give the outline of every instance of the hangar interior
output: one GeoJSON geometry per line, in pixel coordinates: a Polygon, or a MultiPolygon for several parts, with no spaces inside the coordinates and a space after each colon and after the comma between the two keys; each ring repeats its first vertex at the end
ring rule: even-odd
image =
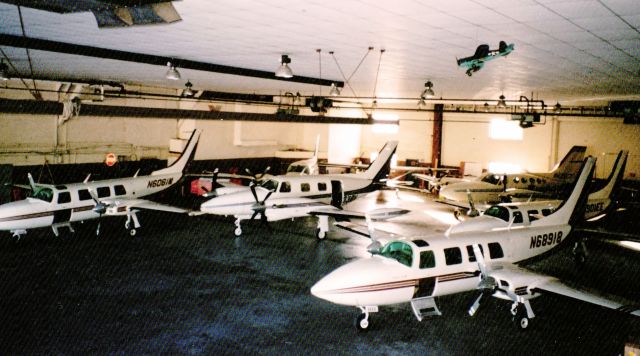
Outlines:
{"type": "MultiPolygon", "coordinates": [[[[182,1],[58,1],[0,0],[0,174],[8,184],[27,184],[26,172],[43,172],[45,165],[58,167],[63,176],[42,178],[43,182],[78,183],[93,170],[115,179],[118,166],[127,165],[129,175],[145,160],[176,161],[194,129],[203,130],[195,155],[198,169],[211,172],[221,165],[257,172],[274,163],[309,158],[319,141],[319,159],[332,163],[370,162],[387,141],[398,141],[395,164],[456,169],[458,174],[479,174],[468,167],[500,174],[522,171],[549,172],[573,146],[586,146],[586,154],[597,158],[594,177],[601,181],[608,178],[620,150],[629,150],[623,186],[637,190],[640,165],[640,8],[634,0],[528,0],[506,1],[460,0],[439,3],[405,0],[389,4],[360,1],[250,2],[188,0],[182,1]],[[118,157],[115,167],[105,165],[107,154],[118,157]],[[512,53],[504,53],[500,41],[513,45],[512,53]],[[285,64],[293,74],[276,76],[285,64]]],[[[2,249],[9,262],[2,270],[11,271],[26,263],[25,278],[37,278],[37,260],[48,266],[53,261],[28,253],[41,245],[59,260],[81,258],[79,268],[96,268],[82,249],[99,255],[103,249],[134,265],[136,253],[158,263],[162,259],[148,250],[156,247],[178,272],[185,261],[165,250],[172,248],[193,248],[195,270],[206,269],[204,260],[224,269],[225,276],[270,285],[271,277],[294,280],[271,285],[265,302],[227,291],[235,287],[218,276],[201,272],[217,291],[212,301],[251,315],[252,320],[225,325],[220,318],[241,318],[238,313],[212,314],[192,305],[171,317],[166,309],[198,298],[182,294],[170,306],[138,305],[127,297],[109,299],[129,332],[145,336],[135,342],[116,332],[92,347],[99,329],[89,318],[89,309],[114,282],[99,271],[88,272],[98,283],[82,287],[96,294],[74,307],[77,296],[65,296],[46,282],[36,295],[51,303],[68,304],[81,319],[47,310],[29,312],[17,301],[29,288],[0,298],[11,319],[34,334],[46,330],[59,318],[87,326],[68,329],[68,336],[19,337],[16,342],[0,342],[0,350],[11,352],[225,352],[300,351],[410,353],[425,346],[423,337],[441,338],[441,344],[427,346],[433,353],[500,352],[499,344],[476,345],[469,335],[458,348],[441,329],[482,337],[505,333],[500,321],[492,320],[484,333],[479,322],[458,329],[442,320],[426,330],[401,309],[378,319],[397,320],[405,336],[373,329],[383,337],[329,334],[327,343],[305,339],[343,316],[343,308],[314,305],[305,276],[315,280],[346,261],[359,257],[367,245],[356,237],[332,231],[324,248],[300,231],[313,230],[313,222],[277,222],[269,232],[252,224],[250,236],[232,237],[231,221],[151,213],[146,224],[154,225],[134,246],[125,237],[57,244],[46,228],[20,244],[2,242],[2,249]],[[278,297],[319,318],[302,327],[305,320],[283,317],[278,297]],[[268,261],[280,248],[293,248],[302,266],[286,258],[275,268],[268,261]],[[260,332],[284,329],[282,336],[251,341],[245,327],[260,332]],[[130,313],[136,308],[159,325],[152,333],[130,313]],[[210,250],[209,243],[234,251],[230,262],[210,250]],[[186,242],[166,242],[165,231],[186,238],[186,242]],[[253,281],[248,272],[268,269],[270,274],[253,281]],[[188,312],[200,315],[184,323],[177,315],[188,312]],[[40,322],[40,326],[28,326],[29,317],[40,322]],[[245,270],[233,264],[246,258],[245,270]],[[243,248],[259,251],[243,256],[243,248]]],[[[583,329],[560,337],[542,349],[550,352],[565,353],[596,347],[597,353],[621,352],[625,344],[640,343],[639,323],[604,314],[611,327],[583,329]]],[[[158,296],[187,282],[200,285],[201,278],[143,267],[135,278],[120,281],[124,290],[149,277],[154,285],[134,296],[158,296]]],[[[600,264],[614,261],[628,270],[611,288],[638,302],[637,283],[624,278],[638,271],[637,254],[612,252],[601,246],[600,264]]],[[[449,222],[413,216],[408,223],[411,234],[442,232],[449,222]]],[[[576,323],[594,324],[595,318],[581,320],[560,311],[554,301],[542,306],[563,321],[559,327],[567,330],[576,323]]],[[[510,351],[530,353],[531,342],[545,338],[539,329],[528,342],[509,335],[510,351]]],[[[555,256],[538,270],[561,270],[562,278],[575,278],[565,259],[555,256]]],[[[449,210],[434,203],[432,194],[418,195],[431,210],[444,214],[449,210]]],[[[11,186],[3,186],[0,203],[12,201],[11,186]]],[[[443,301],[451,309],[466,303],[462,297],[443,301]]],[[[637,208],[622,218],[621,226],[637,219],[637,208]]],[[[105,231],[119,237],[120,232],[105,219],[105,231]]],[[[185,194],[174,191],[161,198],[176,200],[185,194]]],[[[93,236],[93,227],[83,226],[79,235],[93,236]]],[[[599,287],[606,278],[601,273],[590,281],[599,287]]],[[[454,315],[454,323],[466,323],[460,312],[454,315]]],[[[17,287],[19,277],[6,283],[6,288],[17,287]]],[[[78,273],[61,262],[57,269],[78,273]]],[[[582,307],[579,302],[566,302],[569,309],[582,307]]],[[[71,286],[74,276],[58,282],[71,286]]],[[[272,173],[281,173],[284,167],[272,167],[272,173]]],[[[119,321],[110,319],[104,325],[117,325],[119,321]]],[[[553,316],[538,323],[553,323],[553,316]]],[[[602,266],[585,269],[592,273],[602,266]]]]}

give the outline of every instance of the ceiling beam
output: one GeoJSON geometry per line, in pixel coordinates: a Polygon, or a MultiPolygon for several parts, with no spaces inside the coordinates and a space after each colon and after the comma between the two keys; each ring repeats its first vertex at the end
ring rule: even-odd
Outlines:
{"type": "Polygon", "coordinates": [[[344,82],[342,81],[302,76],[295,76],[291,78],[286,78],[276,77],[274,72],[222,65],[178,58],[146,54],[110,49],[62,42],[18,36],[9,34],[0,34],[0,45],[76,55],[116,60],[162,66],[166,67],[169,61],[179,68],[249,77],[257,78],[292,82],[306,84],[328,86],[335,84],[339,87],[344,87],[344,82]]]}

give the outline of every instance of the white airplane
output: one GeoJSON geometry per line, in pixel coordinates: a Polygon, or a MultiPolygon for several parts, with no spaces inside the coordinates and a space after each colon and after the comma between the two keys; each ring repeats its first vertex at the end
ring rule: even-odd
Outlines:
{"type": "Polygon", "coordinates": [[[511,310],[516,325],[525,330],[535,316],[529,300],[548,292],[562,295],[640,316],[640,309],[625,306],[600,296],[573,288],[550,276],[534,272],[518,266],[517,264],[552,250],[566,240],[576,221],[582,219],[583,212],[595,159],[587,157],[572,193],[562,206],[553,213],[532,222],[525,226],[516,226],[484,232],[469,232],[457,234],[451,238],[443,234],[425,237],[403,238],[390,241],[373,256],[356,260],[336,269],[316,283],[310,290],[314,296],[338,304],[358,307],[362,313],[357,318],[356,325],[361,331],[370,327],[369,316],[382,305],[410,303],[417,319],[421,321],[424,316],[441,315],[434,298],[439,296],[476,290],[482,291],[469,310],[469,315],[475,315],[483,296],[492,296],[510,301],[512,305],[511,310]]]}
{"type": "Polygon", "coordinates": [[[259,215],[263,222],[280,220],[313,215],[318,217],[318,225],[316,231],[316,237],[323,240],[329,229],[328,217],[335,216],[354,217],[354,212],[341,211],[342,205],[354,200],[359,195],[371,192],[380,188],[380,182],[387,177],[390,167],[390,161],[398,145],[398,141],[390,141],[382,149],[377,158],[364,173],[352,174],[338,174],[294,176],[273,176],[265,180],[259,185],[251,185],[249,191],[239,191],[216,197],[205,202],[201,205],[199,214],[204,213],[227,216],[231,215],[236,217],[234,235],[239,236],[243,233],[240,224],[242,220],[254,219],[259,215]]]}
{"type": "Polygon", "coordinates": [[[454,215],[457,219],[462,212],[460,209],[466,210],[468,214],[477,216],[478,212],[470,209],[469,200],[475,201],[475,208],[483,207],[487,208],[493,204],[508,201],[527,200],[532,197],[546,197],[562,190],[566,187],[575,179],[586,150],[585,146],[574,146],[551,173],[532,173],[506,174],[486,173],[474,180],[468,181],[452,182],[447,185],[440,187],[437,202],[460,208],[455,210],[454,215]]]}
{"type": "MultiPolygon", "coordinates": [[[[0,205],[0,231],[10,231],[16,237],[26,234],[27,230],[42,227],[51,227],[55,235],[58,236],[60,227],[66,227],[73,232],[71,223],[108,216],[127,216],[125,226],[131,236],[135,235],[140,225],[137,215],[138,209],[145,209],[184,213],[186,210],[157,203],[140,198],[165,190],[179,181],[187,164],[193,159],[201,130],[194,130],[180,157],[168,167],[153,172],[149,175],[124,178],[95,181],[88,181],[89,177],[83,182],[61,185],[35,184],[29,174],[32,196],[25,199],[0,205]]],[[[100,223],[95,233],[99,234],[100,223]]]]}
{"type": "MultiPolygon", "coordinates": [[[[457,225],[453,225],[447,230],[448,234],[470,231],[486,231],[495,228],[503,228],[511,226],[527,225],[541,217],[551,214],[562,204],[563,200],[555,199],[553,200],[536,200],[525,202],[502,203],[493,205],[488,208],[479,216],[472,219],[466,219],[457,225]]],[[[614,195],[618,189],[623,177],[629,151],[624,150],[619,152],[612,170],[604,186],[599,190],[589,194],[584,214],[584,220],[596,220],[603,216],[614,204],[614,195]]],[[[470,201],[471,210],[475,209],[474,202],[470,201]]]]}

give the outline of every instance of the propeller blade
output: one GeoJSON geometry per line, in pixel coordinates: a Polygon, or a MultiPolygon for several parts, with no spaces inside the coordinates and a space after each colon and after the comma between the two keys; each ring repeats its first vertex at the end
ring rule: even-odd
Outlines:
{"type": "Polygon", "coordinates": [[[256,203],[260,204],[260,202],[258,198],[257,194],[255,190],[255,185],[251,185],[250,188],[251,191],[254,198],[256,202],[256,203]]]}
{"type": "Polygon", "coordinates": [[[28,177],[29,183],[31,188],[34,193],[36,192],[36,186],[33,178],[31,174],[32,173],[28,173],[28,177]]]}
{"type": "Polygon", "coordinates": [[[265,175],[270,171],[271,167],[269,166],[267,166],[263,172],[259,175],[260,176],[255,178],[258,180],[259,180],[263,178],[264,176],[265,175]]]}
{"type": "Polygon", "coordinates": [[[260,205],[264,205],[266,200],[270,197],[273,192],[274,191],[269,191],[265,197],[260,203],[262,204],[260,205]]]}
{"type": "Polygon", "coordinates": [[[474,315],[477,311],[479,307],[484,294],[485,293],[481,293],[475,300],[471,307],[469,308],[468,313],[470,316],[474,316],[474,315]]]}

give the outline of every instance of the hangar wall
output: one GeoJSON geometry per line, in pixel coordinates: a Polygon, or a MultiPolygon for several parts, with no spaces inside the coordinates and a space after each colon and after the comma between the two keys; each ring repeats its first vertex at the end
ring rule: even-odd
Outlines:
{"type": "MultiPolygon", "coordinates": [[[[132,160],[144,158],[167,158],[170,139],[180,136],[186,138],[185,133],[196,127],[203,129],[203,134],[195,159],[270,157],[278,150],[297,149],[312,150],[319,134],[321,157],[326,157],[331,134],[328,124],[314,123],[292,123],[134,118],[80,116],[64,123],[56,131],[57,115],[32,115],[0,113],[0,162],[19,165],[39,165],[46,159],[51,163],[81,163],[102,161],[106,152],[113,152],[132,160]],[[56,145],[59,149],[54,153],[56,145]]],[[[442,165],[459,166],[462,161],[480,162],[483,168],[493,161],[516,163],[531,171],[547,172],[573,145],[587,145],[587,154],[596,155],[600,161],[597,171],[598,177],[605,177],[620,149],[631,150],[626,176],[639,174],[640,163],[640,126],[623,124],[622,119],[610,118],[560,117],[555,124],[550,116],[545,124],[523,130],[523,141],[491,140],[488,134],[491,118],[509,119],[506,115],[445,113],[443,126],[442,165]]],[[[399,124],[395,133],[379,132],[374,125],[362,125],[360,132],[360,153],[367,157],[372,152],[378,151],[387,140],[401,140],[398,150],[398,160],[410,158],[430,162],[433,112],[397,111],[399,124]]]]}

